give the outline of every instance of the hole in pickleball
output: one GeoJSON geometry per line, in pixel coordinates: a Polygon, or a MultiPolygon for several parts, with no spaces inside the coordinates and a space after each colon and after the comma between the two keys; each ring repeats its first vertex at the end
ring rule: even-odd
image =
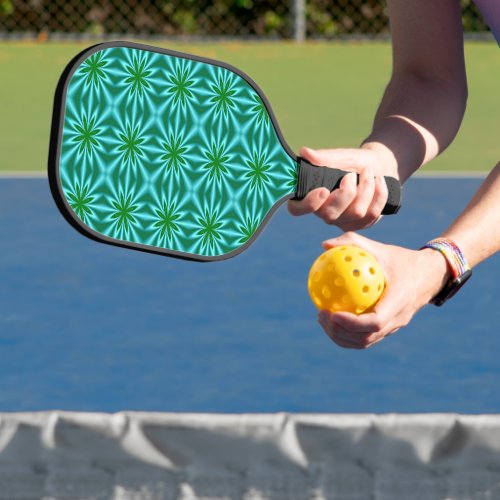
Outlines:
{"type": "Polygon", "coordinates": [[[352,272],[353,276],[355,277],[359,277],[360,275],[360,271],[358,269],[354,269],[352,272]]]}
{"type": "Polygon", "coordinates": [[[328,299],[329,298],[330,298],[332,294],[330,288],[327,286],[323,286],[322,291],[323,296],[328,299]]]}
{"type": "Polygon", "coordinates": [[[337,311],[341,310],[341,305],[338,303],[334,303],[333,305],[333,309],[337,311]]]}
{"type": "Polygon", "coordinates": [[[367,254],[363,252],[359,252],[359,255],[362,257],[366,257],[367,255],[367,254]]]}
{"type": "Polygon", "coordinates": [[[344,261],[348,262],[352,261],[352,257],[348,255],[349,256],[346,256],[344,257],[344,261]]]}
{"type": "Polygon", "coordinates": [[[321,279],[321,272],[318,271],[314,273],[313,278],[314,281],[317,282],[321,279]]]}
{"type": "Polygon", "coordinates": [[[321,308],[322,306],[322,302],[320,298],[315,294],[313,294],[313,298],[316,305],[321,308]]]}
{"type": "Polygon", "coordinates": [[[334,280],[334,284],[339,287],[342,287],[344,284],[344,279],[342,277],[338,277],[334,280]]]}
{"type": "Polygon", "coordinates": [[[370,274],[374,275],[376,271],[375,270],[373,267],[370,267],[369,270],[370,274]]]}
{"type": "Polygon", "coordinates": [[[362,289],[363,293],[368,293],[369,291],[369,286],[365,285],[362,289]]]}
{"type": "Polygon", "coordinates": [[[377,290],[380,291],[381,291],[382,287],[381,283],[380,285],[379,283],[377,290]]]}
{"type": "Polygon", "coordinates": [[[364,307],[358,306],[356,309],[356,314],[360,314],[364,311],[365,311],[366,308],[364,307]]]}
{"type": "Polygon", "coordinates": [[[343,295],[342,300],[343,303],[345,304],[349,304],[351,301],[350,297],[347,295],[343,295]]]}
{"type": "Polygon", "coordinates": [[[334,272],[335,268],[336,267],[332,264],[330,264],[327,266],[327,270],[330,272],[334,272]]]}

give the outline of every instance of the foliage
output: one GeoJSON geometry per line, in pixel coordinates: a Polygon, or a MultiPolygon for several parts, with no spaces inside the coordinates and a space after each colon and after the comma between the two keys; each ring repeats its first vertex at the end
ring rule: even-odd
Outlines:
{"type": "MultiPolygon", "coordinates": [[[[251,36],[288,38],[293,36],[293,2],[289,0],[146,0],[139,2],[135,0],[107,0],[100,2],[93,0],[0,0],[0,32],[78,33],[99,36],[106,34],[155,35],[172,36],[176,35],[221,37],[226,36],[246,37],[251,36]]],[[[344,34],[382,34],[388,32],[388,21],[384,13],[385,2],[381,0],[306,0],[307,35],[311,37],[333,37],[344,34]]],[[[483,31],[487,29],[471,0],[461,0],[464,29],[471,32],[483,31]]]]}

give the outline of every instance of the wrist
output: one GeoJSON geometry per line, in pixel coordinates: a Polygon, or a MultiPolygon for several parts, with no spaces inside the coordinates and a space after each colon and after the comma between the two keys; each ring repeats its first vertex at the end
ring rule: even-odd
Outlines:
{"type": "Polygon", "coordinates": [[[425,303],[429,303],[443,288],[453,276],[450,268],[446,259],[441,253],[429,248],[424,248],[418,251],[423,261],[418,268],[425,269],[423,288],[425,291],[425,303]]]}
{"type": "Polygon", "coordinates": [[[430,249],[442,255],[446,262],[450,277],[438,294],[435,295],[431,301],[435,306],[440,306],[457,293],[464,284],[468,281],[472,274],[472,271],[460,248],[456,244],[452,239],[441,237],[432,240],[425,244],[421,249],[430,249]]]}

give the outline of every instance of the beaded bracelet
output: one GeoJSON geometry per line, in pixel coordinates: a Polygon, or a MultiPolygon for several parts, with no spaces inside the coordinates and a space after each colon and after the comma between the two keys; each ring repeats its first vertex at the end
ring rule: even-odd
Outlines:
{"type": "Polygon", "coordinates": [[[425,244],[421,249],[430,248],[439,251],[445,258],[451,270],[453,277],[445,286],[441,291],[431,302],[438,306],[442,305],[445,301],[453,296],[470,277],[472,273],[471,269],[459,247],[451,240],[447,238],[436,238],[425,244]]]}
{"type": "Polygon", "coordinates": [[[425,244],[422,248],[431,248],[440,252],[446,259],[451,269],[454,279],[462,275],[470,269],[462,252],[458,246],[451,240],[447,238],[436,238],[425,244]]]}

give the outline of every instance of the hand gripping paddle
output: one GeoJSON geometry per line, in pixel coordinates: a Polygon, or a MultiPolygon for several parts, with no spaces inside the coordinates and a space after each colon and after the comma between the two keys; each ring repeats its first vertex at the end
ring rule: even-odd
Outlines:
{"type": "MultiPolygon", "coordinates": [[[[266,97],[254,82],[238,69],[218,61],[128,42],[110,42],[96,45],[81,52],[68,65],[60,78],[55,97],[49,156],[49,178],[52,194],[62,214],[75,228],[92,239],[120,246],[185,258],[204,261],[225,259],[240,253],[252,242],[275,210],[287,199],[302,199],[310,190],[323,186],[331,190],[336,189],[346,172],[332,168],[313,166],[293,153],[283,138],[266,97]]],[[[400,205],[401,189],[397,179],[386,177],[390,197],[383,213],[395,213],[400,205]]]]}

